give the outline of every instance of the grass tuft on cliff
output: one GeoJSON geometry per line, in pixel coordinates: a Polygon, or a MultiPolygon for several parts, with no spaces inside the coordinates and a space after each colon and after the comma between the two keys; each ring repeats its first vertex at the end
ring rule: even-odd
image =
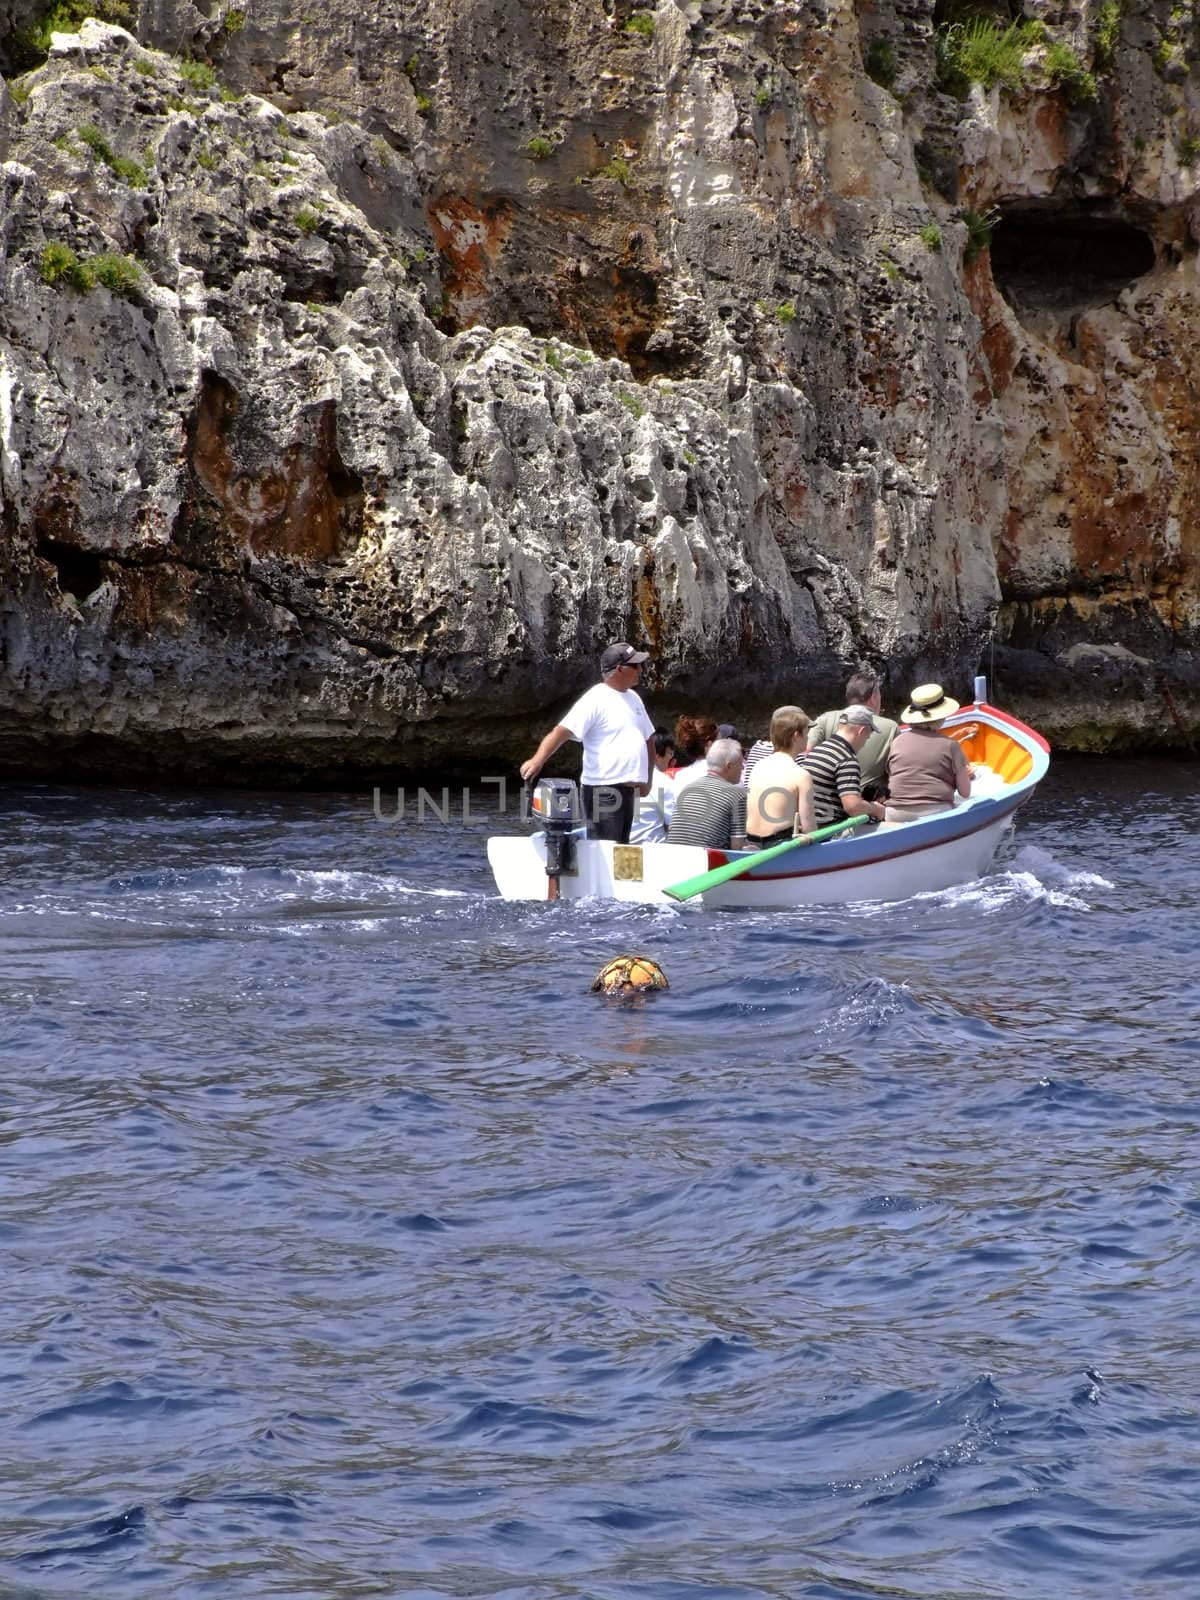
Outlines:
{"type": "Polygon", "coordinates": [[[1102,69],[1109,67],[1114,59],[1119,41],[1122,17],[1120,0],[1103,0],[1097,15],[1094,38],[1094,50],[1096,65],[1102,69]]]}
{"type": "Polygon", "coordinates": [[[636,187],[636,182],[632,167],[627,159],[620,155],[615,155],[597,171],[596,176],[616,181],[626,188],[636,187]]]}
{"type": "Polygon", "coordinates": [[[148,183],[148,174],[143,165],[132,158],[117,156],[103,132],[94,124],[85,124],[77,129],[77,137],[90,150],[94,157],[105,165],[121,181],[134,188],[145,188],[148,183]]]}
{"type": "Polygon", "coordinates": [[[142,269],[132,257],[111,252],[103,252],[88,258],[83,266],[91,272],[95,282],[106,288],[115,295],[125,298],[130,298],[141,289],[143,281],[142,269]]]}
{"type": "Polygon", "coordinates": [[[1021,20],[1003,27],[991,17],[975,16],[940,29],[936,37],[938,85],[946,92],[964,98],[972,84],[979,84],[987,90],[997,85],[1014,92],[1024,87],[1027,80],[1025,57],[1045,37],[1043,24],[1021,20]]]}
{"type": "Polygon", "coordinates": [[[967,233],[963,257],[965,265],[971,265],[984,251],[989,249],[994,229],[999,219],[999,211],[994,208],[982,214],[970,208],[962,210],[959,214],[967,233]]]}
{"type": "Polygon", "coordinates": [[[55,288],[70,288],[85,295],[99,284],[115,295],[131,299],[142,289],[144,280],[142,269],[132,257],[111,252],[102,252],[81,261],[70,247],[52,240],[43,248],[39,261],[39,272],[44,283],[55,288]]]}
{"type": "Polygon", "coordinates": [[[206,62],[190,59],[182,59],[177,66],[180,76],[195,89],[208,90],[214,87],[216,80],[215,69],[206,62]]]}
{"type": "Polygon", "coordinates": [[[43,283],[55,288],[68,287],[85,294],[93,285],[93,278],[79,260],[74,250],[58,241],[50,241],[42,250],[39,263],[40,275],[43,283]]]}
{"type": "Polygon", "coordinates": [[[1052,86],[1064,89],[1071,104],[1082,104],[1097,99],[1097,86],[1095,76],[1086,69],[1073,49],[1064,43],[1056,41],[1047,46],[1044,65],[1047,77],[1052,86]]]}

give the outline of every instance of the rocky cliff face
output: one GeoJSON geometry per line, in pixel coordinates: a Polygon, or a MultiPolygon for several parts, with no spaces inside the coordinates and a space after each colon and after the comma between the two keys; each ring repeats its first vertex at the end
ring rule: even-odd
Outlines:
{"type": "Polygon", "coordinates": [[[0,103],[0,570],[0,765],[3,769],[269,778],[370,771],[520,752],[615,636],[654,650],[652,704],[757,713],[785,695],[818,710],[858,662],[887,667],[896,697],[916,678],[939,676],[963,691],[977,665],[993,671],[997,696],[1065,742],[1089,749],[1181,744],[1200,719],[1195,313],[1200,137],[1188,22],[1146,4],[1040,7],[1044,29],[1019,28],[1018,71],[989,88],[961,73],[963,27],[943,5],[817,0],[628,4],[459,0],[439,9],[402,0],[375,14],[330,0],[316,13],[291,0],[204,11],[183,0],[153,0],[53,34],[39,67],[35,15],[15,0],[0,17],[12,77],[0,103]]]}

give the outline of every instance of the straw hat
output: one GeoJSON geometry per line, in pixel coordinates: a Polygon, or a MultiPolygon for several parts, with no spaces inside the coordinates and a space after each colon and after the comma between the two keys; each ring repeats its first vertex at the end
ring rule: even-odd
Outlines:
{"type": "Polygon", "coordinates": [[[929,724],[941,721],[960,709],[960,703],[947,695],[940,684],[933,683],[920,686],[911,691],[910,703],[901,714],[901,721],[908,724],[929,724]]]}

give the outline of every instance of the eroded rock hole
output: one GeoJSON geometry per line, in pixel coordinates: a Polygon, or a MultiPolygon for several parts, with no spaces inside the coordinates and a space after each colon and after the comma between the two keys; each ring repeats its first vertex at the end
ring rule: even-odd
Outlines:
{"type": "Polygon", "coordinates": [[[54,566],[60,593],[73,595],[77,600],[85,599],[96,591],[104,580],[103,560],[97,554],[57,540],[43,537],[37,541],[37,554],[54,566]]]}
{"type": "Polygon", "coordinates": [[[1018,313],[1059,312],[1068,313],[1114,299],[1125,287],[1154,268],[1156,257],[1153,240],[1145,230],[1123,219],[1087,211],[1045,207],[1017,206],[1001,208],[990,242],[991,268],[997,287],[1018,313]]]}

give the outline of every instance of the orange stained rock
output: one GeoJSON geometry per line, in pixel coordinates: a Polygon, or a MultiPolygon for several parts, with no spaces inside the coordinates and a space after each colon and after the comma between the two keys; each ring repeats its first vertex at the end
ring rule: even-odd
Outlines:
{"type": "Polygon", "coordinates": [[[443,263],[443,289],[461,326],[470,326],[482,317],[492,286],[493,275],[512,228],[513,214],[511,203],[502,197],[493,197],[483,202],[475,201],[464,195],[449,193],[432,198],[426,205],[427,217],[443,263]]]}
{"type": "Polygon", "coordinates": [[[972,397],[976,405],[985,405],[993,398],[1003,395],[1011,383],[1019,356],[1001,300],[993,282],[988,251],[983,251],[964,271],[964,284],[969,302],[981,325],[982,333],[971,370],[975,386],[972,397]]]}
{"type": "Polygon", "coordinates": [[[238,461],[238,419],[242,401],[230,384],[211,372],[205,379],[190,433],[190,464],[196,481],[216,505],[221,520],[237,541],[258,555],[287,555],[324,561],[357,542],[362,530],[363,500],[361,483],[342,463],[336,440],[336,404],[330,399],[300,414],[300,435],[287,445],[279,458],[251,466],[238,461]]]}
{"type": "Polygon", "coordinates": [[[634,581],[634,599],[641,627],[641,634],[653,659],[661,653],[663,640],[661,598],[655,578],[655,559],[649,548],[644,547],[642,569],[634,581]]]}

